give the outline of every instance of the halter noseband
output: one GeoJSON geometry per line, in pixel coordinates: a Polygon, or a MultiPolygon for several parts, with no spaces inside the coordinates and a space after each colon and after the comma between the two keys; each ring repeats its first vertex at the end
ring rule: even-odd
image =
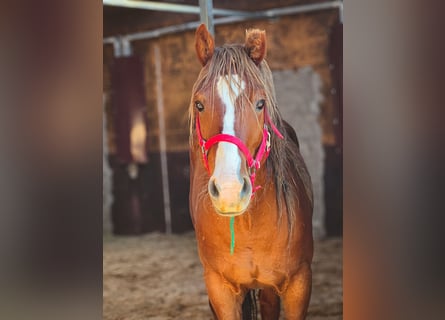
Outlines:
{"type": "Polygon", "coordinates": [[[261,162],[267,158],[270,152],[271,145],[270,140],[271,136],[269,130],[268,125],[272,128],[273,132],[281,139],[285,138],[282,135],[271,121],[268,114],[264,108],[265,120],[263,131],[263,135],[261,143],[255,157],[253,157],[246,146],[238,137],[231,135],[222,133],[214,135],[206,141],[202,136],[199,117],[199,112],[196,117],[196,129],[200,147],[201,147],[203,162],[205,167],[210,175],[210,170],[208,160],[208,152],[211,147],[217,143],[222,142],[227,142],[236,145],[240,151],[244,154],[247,163],[249,175],[252,187],[252,196],[262,186],[255,186],[254,184],[256,176],[256,170],[260,168],[261,162]]]}

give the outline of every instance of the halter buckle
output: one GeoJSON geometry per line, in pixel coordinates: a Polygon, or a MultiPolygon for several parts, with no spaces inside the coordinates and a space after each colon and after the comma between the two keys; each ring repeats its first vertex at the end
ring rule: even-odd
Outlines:
{"type": "Polygon", "coordinates": [[[207,155],[207,151],[205,147],[207,141],[205,139],[201,138],[199,142],[201,149],[203,155],[207,155]]]}
{"type": "Polygon", "coordinates": [[[256,174],[257,167],[256,166],[256,162],[255,162],[250,166],[248,168],[248,173],[250,177],[251,177],[256,174]]]}
{"type": "Polygon", "coordinates": [[[266,147],[267,152],[268,151],[269,151],[271,147],[271,135],[268,129],[267,131],[266,147]]]}

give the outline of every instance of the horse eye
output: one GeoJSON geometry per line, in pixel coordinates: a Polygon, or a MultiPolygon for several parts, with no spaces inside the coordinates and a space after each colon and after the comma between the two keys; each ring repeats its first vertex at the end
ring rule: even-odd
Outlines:
{"type": "Polygon", "coordinates": [[[257,111],[261,111],[264,107],[265,103],[265,101],[266,100],[262,99],[260,100],[256,103],[256,107],[257,111]]]}
{"type": "Polygon", "coordinates": [[[199,112],[201,112],[205,109],[204,108],[203,104],[199,101],[195,101],[195,106],[199,112]]]}

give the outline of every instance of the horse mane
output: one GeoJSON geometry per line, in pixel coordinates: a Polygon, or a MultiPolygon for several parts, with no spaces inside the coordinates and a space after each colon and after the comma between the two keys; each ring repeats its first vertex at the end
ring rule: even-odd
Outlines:
{"type": "MultiPolygon", "coordinates": [[[[313,207],[313,195],[310,177],[299,150],[297,137],[292,127],[283,120],[278,108],[273,80],[272,73],[265,59],[257,66],[249,57],[244,45],[225,45],[216,49],[211,59],[202,69],[192,89],[192,98],[189,109],[190,131],[190,147],[194,146],[194,103],[195,95],[199,90],[211,89],[209,104],[214,102],[212,100],[215,94],[216,83],[221,75],[226,75],[226,81],[231,82],[231,76],[236,74],[246,81],[246,87],[257,88],[265,88],[266,107],[271,120],[285,138],[281,139],[271,132],[271,151],[266,163],[268,179],[273,177],[276,188],[276,198],[280,215],[286,209],[289,225],[291,231],[296,217],[296,208],[300,206],[301,197],[305,197],[310,206],[311,212],[313,207]]],[[[254,104],[250,103],[249,107],[254,108],[254,104]]],[[[249,101],[249,99],[241,99],[241,101],[249,101]]]]}

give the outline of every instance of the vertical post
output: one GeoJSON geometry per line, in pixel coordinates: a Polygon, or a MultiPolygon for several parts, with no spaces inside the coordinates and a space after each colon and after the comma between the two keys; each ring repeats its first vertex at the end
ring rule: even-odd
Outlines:
{"type": "Polygon", "coordinates": [[[122,45],[120,39],[116,39],[116,37],[113,42],[114,53],[114,57],[121,57],[122,55],[122,45]]]}
{"type": "Polygon", "coordinates": [[[155,68],[156,84],[157,106],[157,110],[159,122],[159,138],[160,148],[161,168],[162,182],[163,194],[164,212],[164,216],[166,228],[166,233],[170,235],[172,231],[171,210],[170,203],[169,182],[167,162],[166,147],[166,136],[165,121],[163,97],[162,78],[161,59],[161,55],[159,45],[155,44],[154,48],[155,68]]]}
{"type": "Polygon", "coordinates": [[[119,57],[128,57],[132,55],[132,49],[131,44],[128,38],[126,37],[118,37],[113,41],[114,53],[114,57],[118,58],[119,57]]]}
{"type": "Polygon", "coordinates": [[[200,10],[200,19],[201,23],[205,23],[207,27],[207,28],[214,38],[215,32],[214,32],[213,11],[213,0],[199,0],[200,10]]]}
{"type": "Polygon", "coordinates": [[[343,24],[343,2],[339,3],[339,19],[341,24],[343,24]]]}
{"type": "Polygon", "coordinates": [[[105,110],[106,102],[106,95],[104,91],[103,96],[103,129],[102,134],[103,150],[102,148],[103,156],[103,234],[111,234],[112,230],[111,206],[113,202],[112,185],[113,181],[112,177],[113,173],[108,161],[108,146],[107,123],[107,119],[105,110]]]}
{"type": "Polygon", "coordinates": [[[132,49],[131,44],[127,37],[122,37],[120,40],[122,47],[121,46],[122,52],[122,56],[127,57],[132,55],[132,49]]]}

